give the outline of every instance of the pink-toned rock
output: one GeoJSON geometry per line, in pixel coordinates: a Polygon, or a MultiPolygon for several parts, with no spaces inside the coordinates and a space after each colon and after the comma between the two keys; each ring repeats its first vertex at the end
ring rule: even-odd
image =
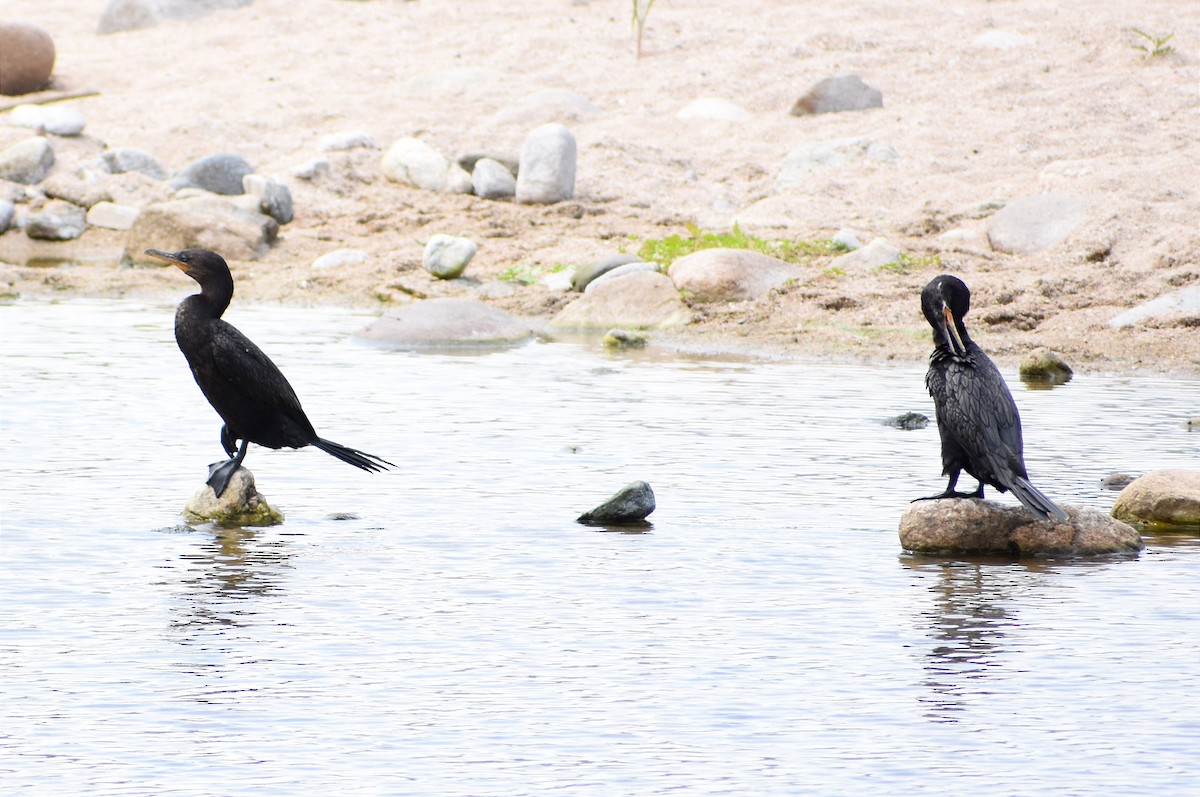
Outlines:
{"type": "Polygon", "coordinates": [[[791,280],[799,278],[802,273],[799,267],[751,250],[715,248],[702,250],[678,259],[670,267],[668,273],[677,288],[685,292],[692,302],[719,302],[742,301],[756,299],[791,280]]]}
{"type": "Polygon", "coordinates": [[[1133,481],[1121,491],[1112,509],[1112,516],[1122,521],[1146,526],[1152,530],[1183,530],[1200,533],[1200,472],[1183,470],[1162,470],[1149,473],[1133,481]]]}
{"type": "Polygon", "coordinates": [[[43,89],[50,81],[56,58],[55,46],[49,34],[41,28],[25,23],[0,21],[0,95],[20,95],[43,89]]]}

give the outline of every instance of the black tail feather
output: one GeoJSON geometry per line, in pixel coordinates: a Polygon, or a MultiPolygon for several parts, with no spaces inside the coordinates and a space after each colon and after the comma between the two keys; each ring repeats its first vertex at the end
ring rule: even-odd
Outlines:
{"type": "Polygon", "coordinates": [[[395,464],[376,456],[323,439],[318,439],[312,445],[342,461],[364,470],[372,472],[384,471],[395,464]]]}
{"type": "Polygon", "coordinates": [[[1069,520],[1067,513],[1048,498],[1024,478],[1016,477],[1010,487],[1011,492],[1026,508],[1043,520],[1050,521],[1065,522],[1069,520]]]}

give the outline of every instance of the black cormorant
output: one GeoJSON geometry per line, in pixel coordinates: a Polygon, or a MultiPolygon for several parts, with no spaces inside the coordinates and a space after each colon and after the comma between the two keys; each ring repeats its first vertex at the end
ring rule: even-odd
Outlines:
{"type": "Polygon", "coordinates": [[[964,282],[954,276],[940,275],[927,284],[922,293],[922,311],[933,329],[934,347],[925,384],[934,401],[942,448],[943,474],[950,478],[946,491],[927,499],[969,497],[982,498],[985,483],[1003,492],[1009,491],[1034,514],[1044,520],[1067,521],[1068,515],[1030,483],[1024,462],[1021,424],[1014,400],[995,364],[969,337],[963,319],[969,309],[970,293],[964,282]],[[980,482],[975,493],[956,492],[954,488],[963,469],[980,482]]]}
{"type": "Polygon", "coordinates": [[[343,461],[367,471],[380,471],[393,464],[378,457],[320,438],[304,412],[294,390],[274,363],[249,339],[221,317],[233,297],[234,283],[227,264],[219,254],[203,249],[187,249],[174,253],[148,249],[146,254],[175,265],[199,284],[202,292],[188,297],[179,304],[175,318],[175,337],[202,392],[224,422],[220,437],[223,448],[231,459],[211,465],[208,483],[219,498],[244,459],[250,442],[272,448],[314,446],[343,461]]]}

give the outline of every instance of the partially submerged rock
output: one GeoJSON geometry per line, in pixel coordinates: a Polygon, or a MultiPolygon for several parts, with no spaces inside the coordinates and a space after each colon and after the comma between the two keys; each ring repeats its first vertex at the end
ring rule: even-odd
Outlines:
{"type": "Polygon", "coordinates": [[[1136,529],[1097,510],[1064,507],[1069,517],[1069,522],[1040,521],[1023,507],[1002,505],[991,501],[974,499],[941,499],[912,503],[900,519],[899,532],[901,544],[908,551],[927,554],[996,554],[1018,556],[1084,556],[1139,552],[1144,546],[1136,529]]]}
{"type": "Polygon", "coordinates": [[[1019,373],[1022,380],[1036,380],[1060,384],[1068,382],[1073,377],[1073,370],[1058,353],[1044,347],[1038,347],[1029,353],[1021,362],[1019,368],[1019,373]]]}
{"type": "Polygon", "coordinates": [[[561,310],[548,324],[551,329],[566,330],[606,330],[610,328],[665,329],[685,326],[692,321],[693,313],[681,299],[675,286],[667,276],[653,271],[636,271],[597,286],[561,310]]]}
{"type": "Polygon", "coordinates": [[[583,513],[576,521],[584,524],[613,526],[642,523],[656,508],[655,498],[649,483],[642,481],[635,481],[625,486],[608,500],[590,511],[583,513]]]}
{"type": "Polygon", "coordinates": [[[264,497],[257,491],[252,473],[244,466],[235,471],[222,497],[217,498],[212,487],[206,484],[192,496],[182,513],[188,523],[213,523],[223,526],[267,526],[281,524],[284,519],[282,513],[269,505],[264,497]]]}
{"type": "Polygon", "coordinates": [[[1121,521],[1156,531],[1188,531],[1200,534],[1200,472],[1181,470],[1160,470],[1145,474],[1131,482],[1118,496],[1112,510],[1112,516],[1121,521]]]}
{"type": "Polygon", "coordinates": [[[372,322],[355,335],[359,338],[405,348],[478,347],[502,347],[524,342],[533,336],[529,323],[475,299],[459,298],[441,298],[420,301],[394,310],[372,322]]]}
{"type": "Polygon", "coordinates": [[[888,426],[907,431],[923,429],[927,427],[930,419],[924,414],[910,411],[897,416],[886,419],[883,423],[888,426]]]}

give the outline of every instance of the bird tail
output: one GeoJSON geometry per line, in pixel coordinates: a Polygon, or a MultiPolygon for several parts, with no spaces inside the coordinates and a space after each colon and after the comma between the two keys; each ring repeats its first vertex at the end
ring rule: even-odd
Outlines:
{"type": "Polygon", "coordinates": [[[393,463],[376,456],[323,439],[318,439],[312,445],[342,461],[364,470],[374,472],[385,470],[389,467],[396,467],[393,463]]]}
{"type": "Polygon", "coordinates": [[[1012,493],[1026,508],[1043,520],[1054,520],[1060,522],[1065,522],[1069,519],[1067,513],[1032,485],[1026,478],[1016,477],[1010,487],[1012,493]]]}

